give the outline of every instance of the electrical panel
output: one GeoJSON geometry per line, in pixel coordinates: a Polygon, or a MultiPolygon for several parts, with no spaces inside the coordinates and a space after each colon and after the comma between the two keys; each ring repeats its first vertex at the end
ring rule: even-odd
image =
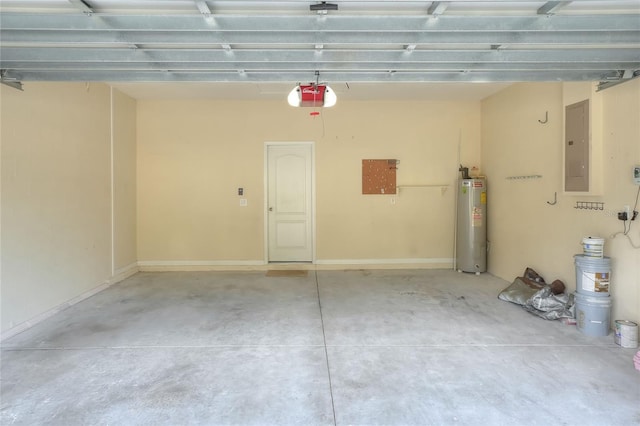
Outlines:
{"type": "Polygon", "coordinates": [[[565,107],[565,191],[585,192],[589,191],[589,101],[585,100],[565,107]]]}

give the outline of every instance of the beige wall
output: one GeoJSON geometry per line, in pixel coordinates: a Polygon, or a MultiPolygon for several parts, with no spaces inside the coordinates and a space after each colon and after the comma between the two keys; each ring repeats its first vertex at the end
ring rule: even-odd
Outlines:
{"type": "MultiPolygon", "coordinates": [[[[1,245],[2,332],[108,283],[137,265],[174,265],[257,264],[264,261],[264,142],[315,142],[317,261],[330,264],[400,263],[408,265],[449,266],[453,248],[454,188],[420,187],[402,189],[398,195],[368,196],[361,195],[361,159],[394,158],[399,160],[398,185],[454,185],[458,163],[480,167],[489,179],[490,272],[509,280],[531,265],[548,279],[561,278],[573,290],[575,283],[572,255],[579,252],[583,235],[609,236],[622,228],[614,213],[634,200],[636,187],[630,181],[631,166],[640,162],[640,81],[633,81],[596,94],[602,107],[598,135],[602,141],[602,196],[565,195],[562,190],[562,122],[567,93],[578,93],[562,83],[517,84],[481,102],[342,102],[313,119],[308,108],[294,109],[279,101],[135,101],[114,90],[111,98],[107,85],[28,83],[23,93],[2,85],[0,95],[2,192],[1,245]],[[600,212],[573,209],[576,200],[605,201],[605,210],[600,212]],[[506,180],[508,176],[542,174],[542,180],[506,180]],[[249,206],[240,207],[236,188],[243,187],[249,206]],[[556,191],[559,204],[547,205],[556,191]],[[549,122],[539,124],[548,110],[549,122]]],[[[640,321],[640,255],[623,236],[606,240],[606,254],[614,259],[612,290],[615,316],[640,321]]],[[[630,237],[640,245],[640,222],[635,221],[630,237]]]]}
{"type": "Polygon", "coordinates": [[[391,196],[361,195],[361,160],[373,158],[399,158],[398,184],[453,184],[457,176],[459,140],[461,144],[461,162],[476,166],[480,160],[480,102],[341,102],[334,108],[323,110],[320,117],[311,117],[309,108],[292,108],[280,101],[249,102],[217,101],[138,101],[138,259],[144,265],[246,262],[264,262],[264,142],[315,141],[317,258],[321,262],[366,262],[430,260],[441,266],[449,266],[452,255],[454,201],[451,187],[442,196],[440,188],[404,188],[391,205],[391,196]],[[248,207],[239,207],[238,187],[245,188],[248,207]]]}
{"type": "MultiPolygon", "coordinates": [[[[633,205],[638,187],[631,183],[632,166],[640,163],[640,81],[636,80],[593,94],[590,83],[584,83],[584,96],[593,96],[602,104],[592,138],[601,138],[602,146],[596,145],[593,154],[600,157],[602,190],[599,196],[563,193],[563,106],[576,100],[567,98],[567,88],[560,83],[516,84],[482,101],[482,164],[489,181],[489,235],[490,243],[489,270],[496,275],[510,281],[530,265],[548,280],[562,279],[573,292],[575,288],[575,271],[572,255],[582,252],[581,239],[588,235],[607,237],[622,229],[622,224],[615,215],[625,205],[633,205]],[[595,211],[574,209],[575,201],[600,201],[605,203],[605,210],[595,211]],[[507,180],[508,176],[540,174],[543,178],[528,180],[507,180]],[[553,200],[555,191],[558,195],[558,203],[552,207],[545,202],[553,200]],[[548,124],[539,124],[538,119],[544,119],[545,111],[549,112],[548,124]]],[[[640,321],[640,250],[634,249],[626,238],[619,236],[614,239],[606,238],[605,254],[613,259],[611,291],[613,299],[613,317],[640,321]]],[[[640,245],[640,223],[636,219],[630,234],[636,245],[640,245]]],[[[568,92],[576,93],[574,86],[568,92]]]]}
{"type": "Polygon", "coordinates": [[[136,228],[136,178],[136,101],[113,88],[112,91],[113,170],[114,243],[114,274],[117,275],[135,266],[137,261],[136,228]]]}
{"type": "MultiPolygon", "coordinates": [[[[632,168],[640,164],[640,81],[635,81],[613,87],[602,92],[603,128],[603,182],[605,190],[606,214],[596,231],[605,236],[622,231],[622,222],[617,220],[616,213],[625,205],[633,206],[638,189],[638,185],[633,185],[631,180],[632,168]]],[[[613,264],[611,293],[614,298],[613,313],[616,319],[630,319],[640,324],[640,216],[634,223],[629,236],[638,248],[633,248],[629,239],[620,235],[606,241],[606,254],[612,257],[613,264]]],[[[640,210],[640,203],[636,209],[640,210]]]]}
{"type": "MultiPolygon", "coordinates": [[[[60,307],[66,303],[108,283],[112,275],[111,139],[110,90],[107,85],[78,83],[73,84],[27,83],[23,92],[1,86],[1,164],[2,168],[1,267],[1,329],[3,333],[60,307]]],[[[119,103],[129,103],[119,96],[119,103]]],[[[126,143],[133,144],[134,140],[129,137],[126,143]]],[[[120,164],[125,154],[119,154],[120,164]]]]}

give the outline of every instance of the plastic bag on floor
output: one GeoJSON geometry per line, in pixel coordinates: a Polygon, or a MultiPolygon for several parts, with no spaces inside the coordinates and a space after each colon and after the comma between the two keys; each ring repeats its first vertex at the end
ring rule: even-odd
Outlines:
{"type": "Polygon", "coordinates": [[[531,297],[543,287],[543,285],[529,283],[523,278],[517,277],[510,286],[504,289],[498,296],[499,299],[520,305],[524,305],[531,297]]]}
{"type": "Polygon", "coordinates": [[[542,276],[539,275],[536,271],[529,267],[527,267],[522,276],[516,277],[512,284],[501,292],[498,296],[499,299],[520,305],[524,305],[528,299],[545,286],[546,284],[542,276]]]}
{"type": "Polygon", "coordinates": [[[545,319],[552,320],[563,318],[574,318],[574,299],[573,294],[566,295],[566,293],[554,294],[554,289],[549,284],[538,291],[525,302],[523,308],[529,312],[545,319]]]}

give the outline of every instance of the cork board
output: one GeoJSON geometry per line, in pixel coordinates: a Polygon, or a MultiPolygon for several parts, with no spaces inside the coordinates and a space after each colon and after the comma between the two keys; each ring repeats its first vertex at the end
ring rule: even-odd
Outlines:
{"type": "Polygon", "coordinates": [[[362,159],[362,194],[396,194],[396,180],[397,160],[393,159],[362,159]]]}

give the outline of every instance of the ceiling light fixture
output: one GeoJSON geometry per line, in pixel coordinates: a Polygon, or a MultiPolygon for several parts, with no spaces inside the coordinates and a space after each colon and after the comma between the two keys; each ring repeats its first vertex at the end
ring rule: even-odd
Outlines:
{"type": "Polygon", "coordinates": [[[319,72],[316,70],[316,82],[304,85],[298,84],[291,90],[287,98],[289,105],[296,107],[333,107],[337,102],[337,97],[335,92],[327,84],[318,84],[319,76],[319,72]]]}

